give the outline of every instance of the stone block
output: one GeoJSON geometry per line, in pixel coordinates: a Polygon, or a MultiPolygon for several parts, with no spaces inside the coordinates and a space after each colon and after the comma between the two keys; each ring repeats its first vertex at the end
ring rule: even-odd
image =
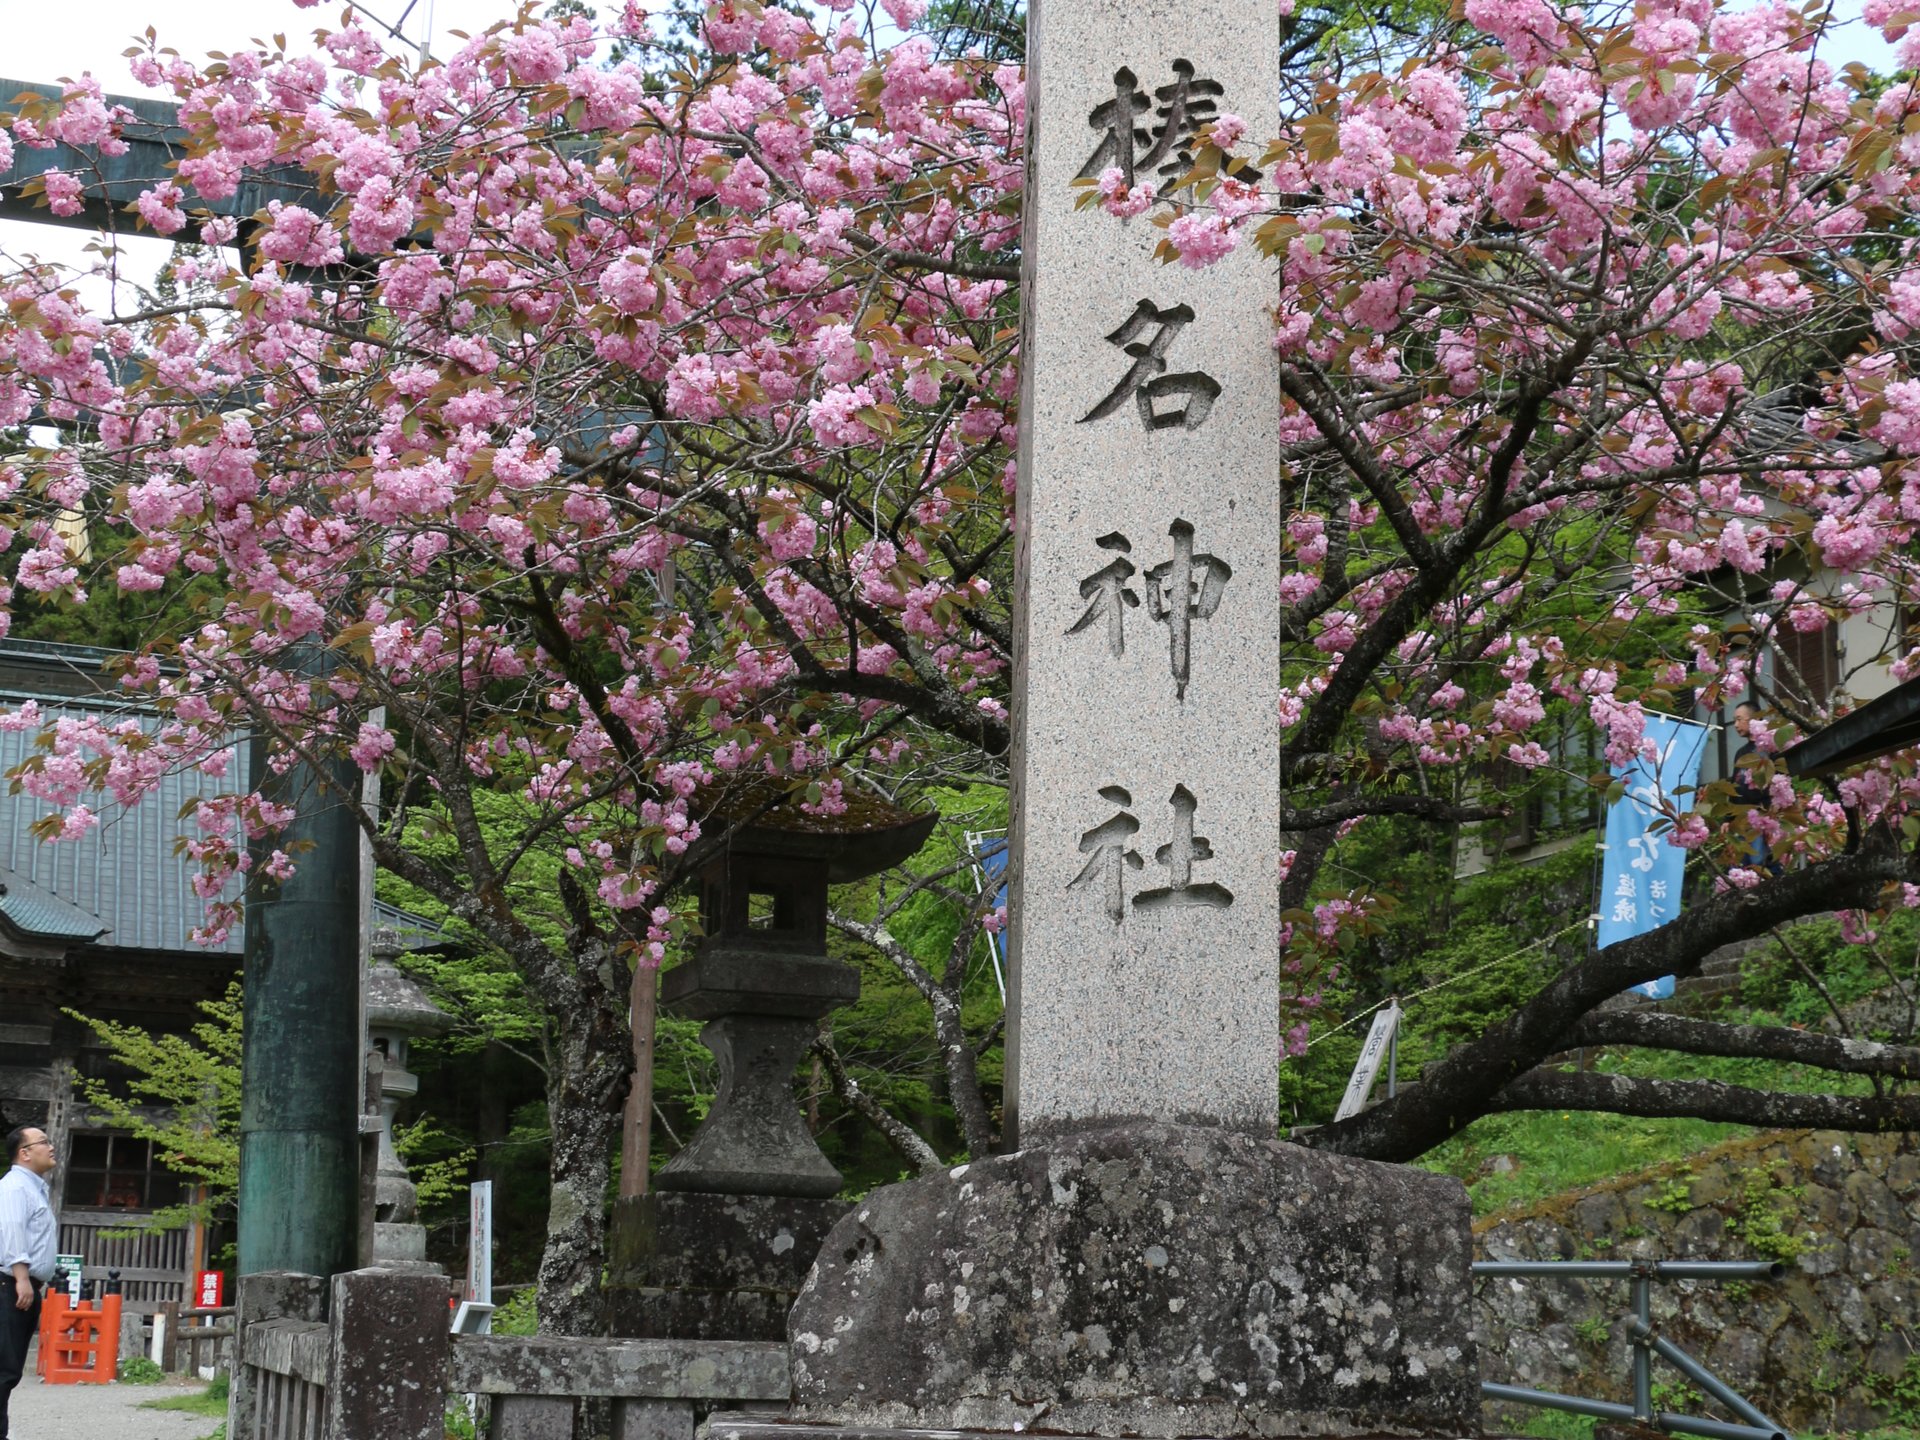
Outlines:
{"type": "Polygon", "coordinates": [[[325,1440],[443,1440],[448,1367],[448,1284],[442,1276],[367,1269],[332,1276],[325,1440]]]}
{"type": "Polygon", "coordinates": [[[566,1397],[646,1397],[652,1400],[737,1403],[784,1401],[789,1391],[786,1346],[777,1344],[687,1340],[604,1340],[557,1336],[487,1336],[455,1336],[447,1369],[447,1389],[456,1393],[566,1397]]]}
{"type": "Polygon", "coordinates": [[[1821,1130],[1812,1132],[1809,1137],[1814,1157],[1811,1169],[1818,1184],[1840,1187],[1856,1165],[1855,1137],[1842,1131],[1821,1130]]]}
{"type": "MultiPolygon", "coordinates": [[[[236,1291],[234,1324],[236,1356],[243,1356],[248,1331],[282,1322],[315,1323],[324,1320],[327,1294],[326,1282],[320,1277],[288,1271],[263,1271],[240,1277],[236,1291]]],[[[228,1411],[229,1433],[238,1436],[252,1436],[262,1398],[257,1373],[249,1366],[240,1362],[233,1367],[228,1411]]]]}
{"type": "Polygon", "coordinates": [[[1912,1326],[1915,1317],[1920,1315],[1920,1284],[1911,1273],[1900,1272],[1869,1285],[1866,1290],[1867,1300],[1874,1315],[1882,1326],[1892,1325],[1896,1332],[1904,1332],[1912,1326]]]}
{"type": "Polygon", "coordinates": [[[1050,1144],[875,1191],[834,1228],[790,1319],[796,1421],[847,1426],[927,1426],[1145,1436],[1463,1435],[1477,1428],[1479,1374],[1470,1330],[1468,1201],[1458,1181],[1424,1172],[1328,1155],[1241,1131],[1141,1122],[1056,1137],[1050,1144]]]}
{"type": "MultiPolygon", "coordinates": [[[[777,1415],[720,1413],[710,1416],[702,1430],[703,1440],[1009,1440],[993,1432],[916,1428],[894,1428],[877,1426],[797,1423],[777,1415]]],[[[1069,1435],[1046,1430],[1047,1440],[1094,1440],[1094,1437],[1069,1435]]],[[[1478,1430],[1472,1432],[1473,1440],[1483,1440],[1478,1430]]],[[[1653,1440],[1664,1440],[1655,1431],[1653,1440]]]]}
{"type": "Polygon", "coordinates": [[[1625,1225],[1624,1212],[1618,1195],[1612,1192],[1601,1192],[1583,1198],[1575,1203],[1572,1213],[1577,1226],[1582,1234],[1589,1237],[1609,1234],[1625,1225]]]}
{"type": "Polygon", "coordinates": [[[1760,1384],[1764,1375],[1767,1351],[1765,1341],[1759,1333],[1743,1326],[1732,1326],[1721,1331],[1706,1356],[1708,1367],[1737,1390],[1746,1391],[1760,1384]]]}
{"type": "Polygon", "coordinates": [[[706,1021],[728,1014],[745,1013],[814,1019],[859,999],[859,973],[849,965],[822,955],[775,955],[712,944],[662,976],[660,1002],[674,1014],[706,1021]]]}
{"type": "Polygon", "coordinates": [[[663,1400],[622,1398],[614,1401],[611,1440],[693,1440],[695,1427],[693,1406],[689,1403],[663,1400]]]}
{"type": "Polygon", "coordinates": [[[1855,1386],[1834,1402],[1832,1410],[1833,1424],[1836,1433],[1848,1435],[1862,1435],[1881,1429],[1884,1418],[1880,1409],[1880,1396],[1873,1389],[1863,1386],[1855,1386]]]}
{"type": "Polygon", "coordinates": [[[1845,1276],[1835,1275],[1817,1281],[1815,1288],[1829,1320],[1842,1333],[1862,1347],[1870,1343],[1878,1333],[1864,1293],[1860,1287],[1845,1276]]]}
{"type": "Polygon", "coordinates": [[[1722,1244],[1727,1222],[1725,1215],[1713,1209],[1700,1209],[1681,1217],[1672,1230],[1672,1245],[1676,1257],[1715,1258],[1722,1244]]]}
{"type": "Polygon", "coordinates": [[[1861,1168],[1848,1174],[1843,1185],[1844,1192],[1857,1209],[1861,1224],[1895,1232],[1903,1231],[1911,1220],[1907,1209],[1884,1180],[1870,1171],[1861,1168]]]}
{"type": "Polygon", "coordinates": [[[326,1318],[327,1283],[320,1277],[288,1271],[266,1271],[242,1276],[238,1282],[235,1307],[237,1324],[242,1327],[259,1320],[284,1319],[311,1322],[326,1318]]]}
{"type": "Polygon", "coordinates": [[[1732,1198],[1733,1189],[1724,1163],[1708,1164],[1690,1179],[1689,1186],[1689,1197],[1696,1206],[1719,1206],[1732,1198]]]}
{"type": "Polygon", "coordinates": [[[374,1256],[383,1269],[401,1266],[427,1266],[426,1245],[426,1232],[423,1226],[411,1223],[375,1222],[374,1256]]]}
{"type": "Polygon", "coordinates": [[[618,1201],[610,1228],[608,1296],[615,1333],[627,1336],[716,1340],[785,1340],[787,1315],[827,1234],[849,1208],[844,1202],[755,1195],[718,1195],[683,1192],[659,1192],[618,1201]]]}
{"type": "Polygon", "coordinates": [[[1836,1233],[1816,1233],[1808,1245],[1796,1259],[1800,1269],[1807,1274],[1817,1276],[1831,1275],[1841,1270],[1847,1262],[1846,1242],[1836,1233]]]}
{"type": "Polygon", "coordinates": [[[489,1431],[490,1440],[573,1440],[575,1402],[568,1398],[548,1396],[503,1395],[495,1397],[492,1403],[492,1419],[489,1431]]]}
{"type": "Polygon", "coordinates": [[[1883,1279],[1892,1273],[1896,1253],[1904,1248],[1902,1241],[1893,1233],[1863,1225],[1852,1234],[1847,1243],[1847,1269],[1852,1276],[1864,1282],[1883,1279]]]}
{"type": "Polygon", "coordinates": [[[1883,1377],[1888,1381],[1897,1381],[1904,1373],[1913,1352],[1904,1337],[1896,1333],[1882,1335],[1869,1350],[1863,1363],[1863,1368],[1869,1377],[1883,1377]]]}
{"type": "Polygon", "coordinates": [[[1809,1215],[1819,1229],[1844,1237],[1859,1221],[1859,1208],[1843,1189],[1820,1185],[1808,1185],[1805,1189],[1801,1204],[1802,1211],[1809,1215]]]}

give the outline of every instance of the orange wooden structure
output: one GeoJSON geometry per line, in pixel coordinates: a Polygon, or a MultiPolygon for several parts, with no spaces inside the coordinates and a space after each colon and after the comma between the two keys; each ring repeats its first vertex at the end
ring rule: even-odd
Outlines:
{"type": "Polygon", "coordinates": [[[82,1302],[77,1308],[70,1304],[67,1293],[50,1289],[44,1298],[40,1322],[37,1373],[48,1384],[107,1384],[116,1379],[123,1296],[112,1293],[95,1302],[82,1302]]]}

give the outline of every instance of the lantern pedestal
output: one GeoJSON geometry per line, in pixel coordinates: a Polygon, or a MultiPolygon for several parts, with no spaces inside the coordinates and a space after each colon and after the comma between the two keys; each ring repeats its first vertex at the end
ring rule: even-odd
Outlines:
{"type": "Polygon", "coordinates": [[[384,1058],[381,1079],[381,1122],[374,1200],[375,1219],[371,1263],[383,1269],[440,1274],[443,1268],[427,1259],[425,1227],[419,1223],[416,1189],[394,1144],[393,1133],[398,1107],[418,1092],[418,1077],[408,1070],[410,1043],[415,1036],[443,1034],[454,1022],[394,963],[403,952],[397,933],[382,929],[373,935],[372,964],[367,981],[366,1013],[370,1040],[384,1058]]]}
{"type": "Polygon", "coordinates": [[[608,1297],[614,1333],[641,1338],[785,1341],[788,1315],[825,1237],[849,1207],[839,1199],[803,1199],[785,1196],[661,1192],[619,1200],[611,1224],[608,1297]]]}

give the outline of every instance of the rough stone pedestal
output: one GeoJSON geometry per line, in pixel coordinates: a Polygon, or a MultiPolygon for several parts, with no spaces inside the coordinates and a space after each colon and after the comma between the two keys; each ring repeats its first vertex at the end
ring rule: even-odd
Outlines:
{"type": "Polygon", "coordinates": [[[851,1427],[919,1427],[1141,1436],[1466,1435],[1479,1431],[1478,1377],[1469,1303],[1470,1207],[1458,1181],[1415,1170],[1331,1156],[1244,1132],[1143,1121],[1060,1136],[1038,1147],[875,1191],[832,1230],[789,1320],[797,1420],[851,1427]]]}
{"type": "Polygon", "coordinates": [[[658,1192],[618,1201],[611,1225],[608,1294],[615,1334],[639,1338],[784,1341],[788,1313],[826,1236],[850,1207],[843,1201],[770,1196],[658,1192]]]}

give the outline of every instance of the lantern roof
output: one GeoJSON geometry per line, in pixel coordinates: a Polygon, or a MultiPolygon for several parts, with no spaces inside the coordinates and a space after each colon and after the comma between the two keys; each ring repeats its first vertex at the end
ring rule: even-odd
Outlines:
{"type": "Polygon", "coordinates": [[[703,828],[729,827],[723,846],[732,853],[825,861],[830,884],[849,883],[902,863],[924,844],[938,820],[937,811],[911,812],[880,796],[858,792],[844,797],[844,807],[831,815],[803,808],[804,790],[795,791],[769,777],[754,777],[708,789],[701,808],[703,828]]]}
{"type": "Polygon", "coordinates": [[[417,982],[403,973],[392,961],[401,951],[401,940],[396,931],[383,928],[375,931],[372,944],[373,962],[366,981],[366,1020],[369,1031],[388,1030],[411,1036],[443,1033],[452,1027],[453,1017],[437,1005],[417,982]]]}

